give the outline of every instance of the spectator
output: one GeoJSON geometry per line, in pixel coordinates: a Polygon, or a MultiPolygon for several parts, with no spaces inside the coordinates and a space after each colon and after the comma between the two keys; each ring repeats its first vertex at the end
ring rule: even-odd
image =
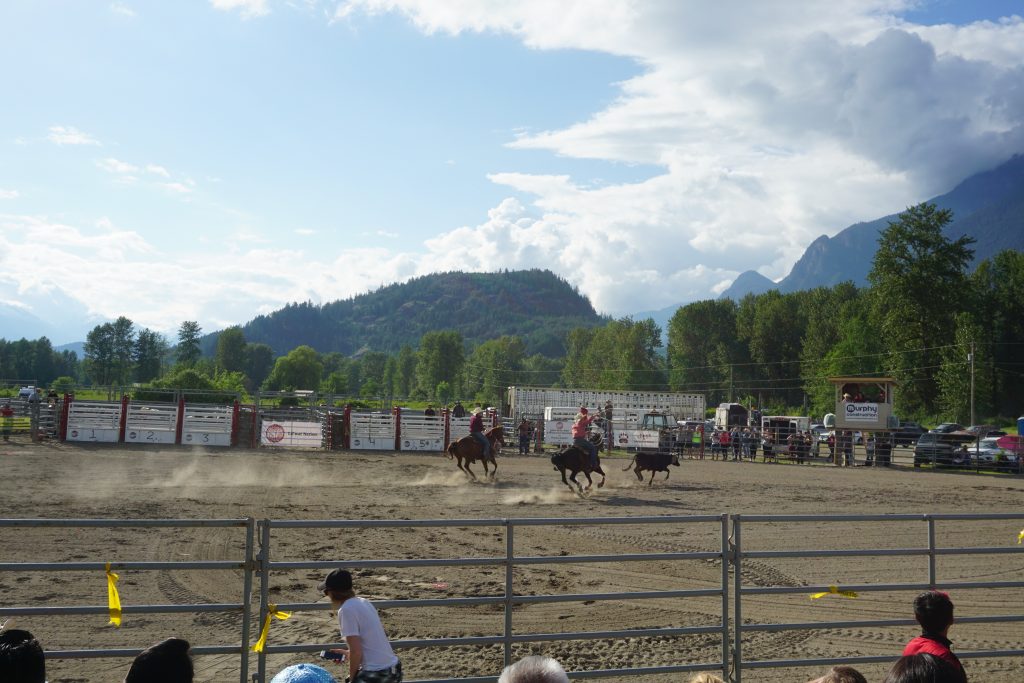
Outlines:
{"type": "Polygon", "coordinates": [[[38,640],[28,631],[17,629],[11,629],[0,632],[0,681],[7,683],[45,683],[46,679],[44,652],[38,640]]]}
{"type": "Polygon", "coordinates": [[[188,641],[178,638],[169,638],[146,649],[136,656],[123,683],[192,683],[194,672],[193,663],[189,652],[190,646],[188,641]]]}
{"type": "Polygon", "coordinates": [[[901,657],[896,661],[887,673],[882,683],[964,683],[966,679],[962,671],[958,671],[946,661],[939,657],[928,653],[920,653],[901,657]]]}
{"type": "Polygon", "coordinates": [[[436,416],[436,412],[433,407],[432,404],[428,404],[424,412],[424,416],[432,417],[436,416]]]}
{"type": "Polygon", "coordinates": [[[498,679],[498,683],[568,683],[569,679],[565,671],[558,661],[553,658],[533,655],[525,657],[504,669],[498,679]]]}
{"type": "Polygon", "coordinates": [[[812,681],[809,683],[867,683],[866,679],[860,672],[853,668],[848,666],[834,666],[830,671],[823,676],[812,681]]]}
{"type": "Polygon", "coordinates": [[[272,678],[271,683],[336,683],[336,679],[325,669],[314,664],[300,663],[300,664],[289,666],[279,672],[272,678]]]}
{"type": "Polygon", "coordinates": [[[524,416],[518,426],[519,450],[519,454],[528,454],[529,450],[532,428],[532,427],[524,416]]]}
{"type": "Polygon", "coordinates": [[[459,418],[463,418],[466,414],[466,410],[460,401],[456,401],[456,402],[452,410],[452,417],[459,418]]]}
{"type": "Polygon", "coordinates": [[[3,405],[0,408],[0,428],[2,431],[3,440],[8,442],[12,431],[14,412],[9,401],[5,401],[3,405]]]}
{"type": "Polygon", "coordinates": [[[395,654],[385,633],[377,611],[369,600],[355,595],[351,573],[344,569],[334,569],[317,588],[330,599],[332,610],[336,611],[341,635],[348,647],[342,651],[347,655],[350,683],[402,683],[402,669],[400,660],[395,654]]]}
{"type": "Polygon", "coordinates": [[[948,632],[954,621],[954,607],[947,593],[937,591],[927,591],[917,596],[914,602],[914,615],[922,629],[922,635],[912,639],[903,650],[903,656],[924,653],[934,655],[949,664],[960,675],[958,680],[966,682],[966,675],[960,661],[951,650],[951,642],[948,638],[948,632]]]}

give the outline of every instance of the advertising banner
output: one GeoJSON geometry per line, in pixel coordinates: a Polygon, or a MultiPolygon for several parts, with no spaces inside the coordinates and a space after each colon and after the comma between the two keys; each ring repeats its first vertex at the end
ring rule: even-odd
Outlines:
{"type": "Polygon", "coordinates": [[[637,430],[626,429],[615,432],[616,447],[630,449],[636,449],[655,450],[659,448],[659,432],[654,430],[637,430]]]}
{"type": "Polygon", "coordinates": [[[856,403],[848,402],[843,405],[844,417],[846,423],[877,423],[879,419],[879,405],[876,403],[856,403]]]}
{"type": "Polygon", "coordinates": [[[263,422],[261,433],[261,445],[267,447],[302,448],[322,448],[322,434],[320,422],[276,421],[263,422]]]}

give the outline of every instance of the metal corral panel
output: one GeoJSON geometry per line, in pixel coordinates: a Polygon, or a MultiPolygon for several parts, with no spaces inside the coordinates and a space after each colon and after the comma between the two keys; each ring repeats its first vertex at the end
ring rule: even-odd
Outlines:
{"type": "Polygon", "coordinates": [[[470,434],[470,430],[469,426],[471,418],[470,416],[464,417],[449,417],[449,444],[458,440],[470,434]]]}
{"type": "Polygon", "coordinates": [[[613,420],[623,420],[626,413],[638,413],[654,411],[667,412],[679,419],[704,419],[705,399],[703,395],[672,392],[628,391],[604,391],[581,389],[559,389],[512,386],[508,391],[510,409],[513,418],[525,414],[541,414],[547,406],[585,406],[592,409],[601,408],[610,400],[613,406],[613,420]]]}
{"type": "Polygon", "coordinates": [[[88,441],[110,443],[115,443],[119,441],[120,433],[121,403],[78,401],[73,401],[69,407],[67,437],[67,441],[88,441]]]}
{"type": "Polygon", "coordinates": [[[137,404],[133,403],[128,406],[125,435],[125,443],[175,444],[176,438],[178,408],[177,404],[137,404]]]}
{"type": "Polygon", "coordinates": [[[322,426],[320,422],[298,421],[284,421],[264,420],[261,425],[261,446],[268,447],[317,449],[322,447],[323,443],[322,426]]]}
{"type": "Polygon", "coordinates": [[[233,411],[232,407],[190,405],[186,404],[184,414],[181,443],[187,445],[212,446],[230,446],[231,442],[233,411]]]}
{"type": "Polygon", "coordinates": [[[400,446],[402,451],[444,451],[444,417],[435,416],[409,415],[403,414],[401,422],[401,437],[400,446]]]}
{"type": "Polygon", "coordinates": [[[394,416],[390,414],[374,413],[351,413],[350,418],[350,440],[351,448],[355,450],[395,450],[395,425],[394,416]]]}

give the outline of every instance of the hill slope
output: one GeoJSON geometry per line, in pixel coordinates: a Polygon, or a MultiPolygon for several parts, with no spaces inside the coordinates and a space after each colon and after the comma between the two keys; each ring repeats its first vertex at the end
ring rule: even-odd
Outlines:
{"type": "MultiPolygon", "coordinates": [[[[927,201],[953,211],[954,219],[945,231],[946,236],[955,239],[964,234],[975,237],[975,261],[981,261],[1005,249],[1024,249],[1024,156],[1017,155],[997,168],[971,176],[951,191],[927,201]]],[[[776,288],[785,293],[832,285],[845,281],[865,286],[876,249],[879,233],[898,217],[896,213],[869,222],[854,224],[832,237],[821,236],[811,244],[786,277],[776,284],[751,271],[744,272],[720,297],[738,300],[748,293],[758,294],[776,288]],[[753,289],[750,283],[759,283],[753,289]]]]}
{"type": "MultiPolygon", "coordinates": [[[[416,278],[405,283],[386,286],[372,292],[322,305],[309,303],[291,304],[271,314],[259,316],[242,327],[246,341],[269,344],[276,354],[282,354],[300,345],[309,345],[321,353],[334,352],[351,355],[367,350],[394,352],[406,344],[416,346],[423,333],[440,330],[457,330],[470,346],[504,335],[517,335],[525,341],[529,354],[564,355],[564,335],[574,327],[599,325],[603,322],[588,300],[566,281],[546,270],[530,270],[495,273],[439,273],[416,278]]],[[[217,338],[214,333],[203,339],[204,353],[212,353],[217,338]]]]}

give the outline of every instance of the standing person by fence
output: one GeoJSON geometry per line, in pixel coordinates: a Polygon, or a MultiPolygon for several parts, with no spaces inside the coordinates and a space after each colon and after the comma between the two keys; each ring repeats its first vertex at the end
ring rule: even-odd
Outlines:
{"type": "Polygon", "coordinates": [[[330,599],[332,609],[336,611],[341,635],[348,645],[346,653],[349,667],[349,683],[402,683],[402,669],[400,660],[395,654],[385,633],[377,611],[369,600],[357,596],[353,588],[351,573],[344,569],[334,569],[318,586],[318,590],[330,599]]]}
{"type": "Polygon", "coordinates": [[[4,441],[8,441],[12,432],[14,413],[9,401],[5,401],[1,407],[0,405],[0,431],[2,431],[2,437],[4,441]]]}

